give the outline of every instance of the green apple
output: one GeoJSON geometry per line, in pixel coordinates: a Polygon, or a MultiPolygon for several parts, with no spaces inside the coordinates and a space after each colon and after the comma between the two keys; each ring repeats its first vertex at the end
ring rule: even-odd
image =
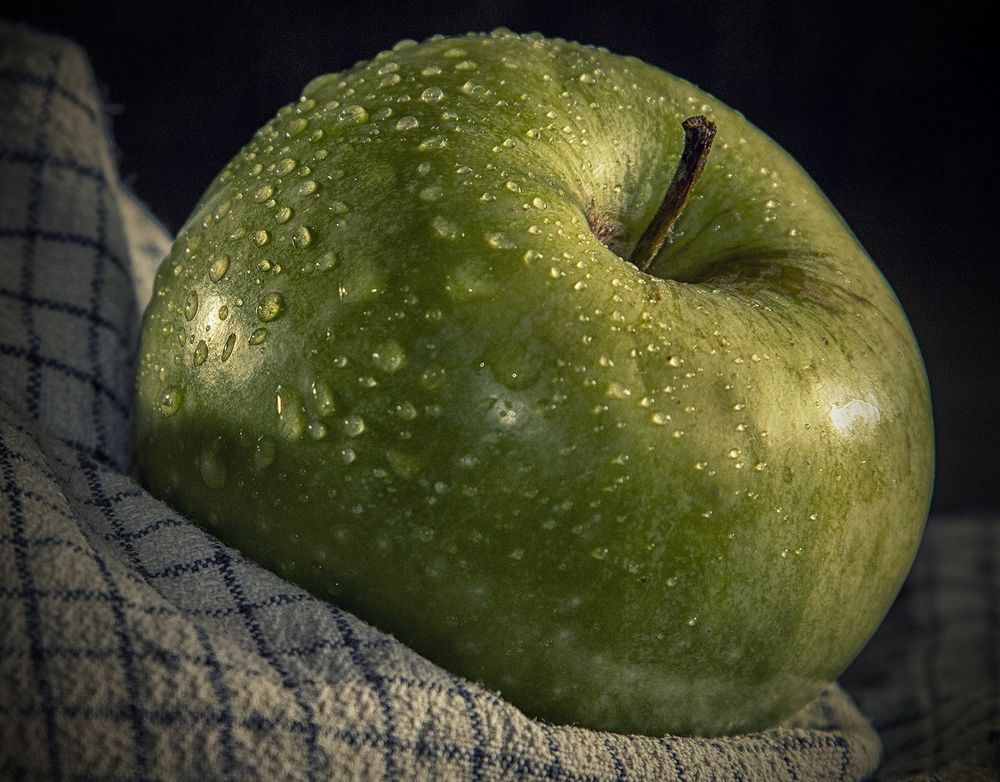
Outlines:
{"type": "Polygon", "coordinates": [[[149,488],[246,555],[364,618],[446,668],[495,689],[533,718],[623,732],[723,734],[771,726],[809,701],[852,660],[880,622],[909,568],[922,532],[932,484],[932,430],[926,374],[909,325],[894,295],[839,215],[795,162],[747,120],[689,83],[637,60],[569,42],[499,32],[404,43],[344,72],[317,78],[258,132],[209,187],[160,269],[143,328],[134,407],[134,468],[149,488]]]}

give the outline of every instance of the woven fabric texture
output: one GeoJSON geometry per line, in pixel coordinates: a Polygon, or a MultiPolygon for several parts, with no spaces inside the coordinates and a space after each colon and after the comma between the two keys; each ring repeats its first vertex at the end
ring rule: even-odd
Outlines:
{"type": "MultiPolygon", "coordinates": [[[[787,724],[768,732],[716,739],[624,736],[532,721],[491,691],[443,671],[376,629],[247,561],[144,491],[128,474],[128,420],[134,356],[142,308],[150,296],[152,276],[171,239],[119,181],[105,109],[85,54],[68,41],[0,23],[0,332],[0,779],[262,779],[837,780],[855,780],[875,772],[881,745],[871,724],[836,683],[787,724]]],[[[891,774],[912,774],[958,762],[967,770],[986,770],[997,753],[997,538],[991,525],[969,531],[972,580],[989,586],[968,618],[965,673],[993,689],[978,699],[936,663],[945,619],[961,602],[968,563],[961,561],[953,598],[937,591],[944,555],[920,572],[905,613],[889,635],[892,660],[874,652],[858,676],[858,696],[893,742],[891,774]],[[946,735],[938,732],[954,712],[962,725],[946,735]],[[928,698],[913,691],[914,678],[934,691],[928,698]],[[916,655],[906,634],[922,633],[916,655]],[[963,752],[950,752],[960,734],[963,752]]]]}

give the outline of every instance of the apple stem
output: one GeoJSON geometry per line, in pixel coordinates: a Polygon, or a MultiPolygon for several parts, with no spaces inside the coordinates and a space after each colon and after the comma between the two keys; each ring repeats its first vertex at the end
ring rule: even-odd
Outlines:
{"type": "Polygon", "coordinates": [[[672,228],[687,204],[692,190],[703,170],[716,132],[716,124],[702,115],[688,117],[682,124],[685,134],[685,141],[678,165],[658,211],[640,238],[628,260],[642,271],[646,271],[670,235],[672,228]]]}

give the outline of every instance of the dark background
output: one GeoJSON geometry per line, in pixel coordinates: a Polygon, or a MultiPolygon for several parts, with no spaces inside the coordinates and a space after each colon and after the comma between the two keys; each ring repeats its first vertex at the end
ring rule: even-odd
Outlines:
{"type": "Polygon", "coordinates": [[[403,4],[380,1],[351,5],[308,0],[229,3],[158,2],[154,3],[14,2],[2,15],[75,38],[90,54],[98,79],[106,86],[122,173],[156,214],[175,232],[210,180],[252,133],[316,74],[343,69],[403,39],[504,27],[578,40],[636,56],[693,81],[742,112],[791,152],[806,168],[845,217],[897,292],[924,352],[934,398],[938,455],[934,512],[1000,509],[1000,368],[994,282],[998,216],[996,140],[987,102],[994,98],[993,46],[986,21],[957,3],[934,3],[934,11],[913,3],[764,0],[753,2],[484,2],[403,4]]]}

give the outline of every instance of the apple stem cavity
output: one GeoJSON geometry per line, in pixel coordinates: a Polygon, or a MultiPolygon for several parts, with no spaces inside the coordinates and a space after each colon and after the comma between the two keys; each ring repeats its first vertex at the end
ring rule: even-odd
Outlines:
{"type": "Polygon", "coordinates": [[[692,191],[704,168],[716,131],[716,124],[701,114],[687,118],[682,124],[685,134],[685,142],[678,164],[659,209],[633,249],[628,260],[645,273],[670,235],[673,227],[689,200],[692,191]]]}

